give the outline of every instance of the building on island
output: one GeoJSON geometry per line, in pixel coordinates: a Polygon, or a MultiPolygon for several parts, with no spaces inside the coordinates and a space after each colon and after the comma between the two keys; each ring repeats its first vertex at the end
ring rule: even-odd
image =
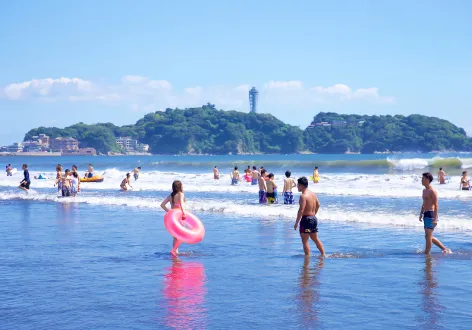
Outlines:
{"type": "Polygon", "coordinates": [[[116,139],[116,143],[124,150],[128,152],[131,151],[136,151],[138,145],[138,141],[135,139],[130,138],[132,137],[117,137],[116,139]]]}
{"type": "Polygon", "coordinates": [[[75,151],[79,150],[79,141],[76,139],[68,137],[69,138],[57,137],[59,138],[52,139],[50,140],[50,144],[49,146],[52,151],[58,152],[71,151],[75,151]]]}
{"type": "Polygon", "coordinates": [[[73,155],[76,156],[93,156],[97,154],[97,152],[95,148],[81,148],[77,150],[64,150],[62,151],[62,155],[69,156],[73,155]]]}
{"type": "Polygon", "coordinates": [[[23,150],[21,151],[30,153],[33,152],[41,152],[45,151],[42,145],[36,142],[33,142],[29,143],[24,143],[23,146],[23,150]]]}
{"type": "Polygon", "coordinates": [[[16,142],[7,147],[7,152],[13,153],[22,152],[23,152],[23,144],[20,142],[16,142]]]}
{"type": "Polygon", "coordinates": [[[253,86],[249,92],[249,97],[250,113],[257,113],[258,101],[258,90],[254,87],[253,86]]]}
{"type": "Polygon", "coordinates": [[[149,151],[149,145],[147,144],[138,144],[136,148],[136,151],[142,153],[148,153],[149,151]]]}
{"type": "Polygon", "coordinates": [[[40,144],[40,145],[46,147],[44,148],[48,148],[49,147],[50,139],[46,134],[40,134],[37,136],[33,136],[29,142],[36,142],[40,144]]]}

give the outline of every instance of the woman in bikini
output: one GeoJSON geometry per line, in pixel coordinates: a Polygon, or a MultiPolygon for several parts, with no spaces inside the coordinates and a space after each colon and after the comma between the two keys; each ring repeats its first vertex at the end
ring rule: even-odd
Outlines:
{"type": "MultiPolygon", "coordinates": [[[[183,191],[183,186],[180,180],[175,180],[172,184],[172,193],[168,196],[166,198],[161,204],[161,208],[166,212],[170,211],[169,210],[166,205],[170,203],[172,209],[180,209],[182,212],[182,221],[186,220],[186,215],[184,205],[186,201],[183,191]]],[[[182,242],[178,240],[174,236],[173,243],[173,247],[170,253],[175,257],[178,253],[178,249],[182,242]]],[[[182,226],[184,224],[181,222],[182,226]]]]}
{"type": "Polygon", "coordinates": [[[471,188],[470,184],[470,180],[468,176],[468,172],[466,171],[465,170],[462,174],[460,185],[460,189],[463,190],[470,190],[471,188]]]}
{"type": "Polygon", "coordinates": [[[120,186],[123,191],[128,191],[128,188],[125,186],[128,185],[131,189],[132,187],[130,183],[130,177],[131,177],[130,173],[127,173],[126,176],[126,178],[124,178],[120,186]]]}

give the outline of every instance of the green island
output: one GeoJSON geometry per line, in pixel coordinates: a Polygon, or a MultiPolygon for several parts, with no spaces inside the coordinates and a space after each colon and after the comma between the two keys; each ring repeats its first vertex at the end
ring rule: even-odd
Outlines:
{"type": "Polygon", "coordinates": [[[133,138],[149,145],[152,154],[245,154],[260,153],[264,154],[319,153],[337,153],[354,152],[369,153],[389,151],[393,152],[468,151],[472,151],[472,139],[467,136],[464,130],[443,119],[418,115],[403,116],[401,115],[389,116],[344,115],[330,112],[321,112],[316,115],[310,125],[305,129],[286,124],[270,114],[251,113],[217,110],[214,105],[209,103],[201,107],[182,109],[168,109],[147,114],[135,124],[119,127],[111,123],[102,123],[90,125],[79,123],[62,129],[54,127],[41,127],[30,130],[25,136],[25,141],[40,134],[46,134],[52,138],[63,137],[70,137],[78,140],[81,148],[94,148],[100,153],[105,154],[111,152],[119,153],[124,151],[116,142],[117,137],[125,136],[133,138]]]}

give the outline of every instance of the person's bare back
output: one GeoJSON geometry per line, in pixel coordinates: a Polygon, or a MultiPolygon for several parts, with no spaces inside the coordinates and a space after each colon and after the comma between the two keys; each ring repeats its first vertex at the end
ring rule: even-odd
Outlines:
{"type": "Polygon", "coordinates": [[[291,192],[292,190],[296,185],[295,181],[294,179],[290,177],[291,178],[285,178],[284,181],[284,185],[283,192],[291,192]]]}
{"type": "Polygon", "coordinates": [[[269,180],[266,181],[267,193],[272,193],[275,191],[273,190],[277,188],[277,187],[274,182],[275,181],[269,180]]]}
{"type": "Polygon", "coordinates": [[[440,169],[440,171],[438,173],[438,181],[440,184],[444,184],[446,183],[445,180],[446,172],[445,174],[444,170],[440,169]]]}
{"type": "Polygon", "coordinates": [[[305,202],[305,206],[303,211],[302,216],[314,216],[316,215],[319,208],[319,202],[317,197],[315,193],[307,189],[302,193],[302,194],[300,198],[302,200],[301,203],[304,201],[305,202]]]}
{"type": "Polygon", "coordinates": [[[318,220],[316,215],[320,207],[320,204],[316,194],[308,189],[308,180],[306,177],[302,177],[297,180],[298,191],[302,193],[299,202],[299,208],[294,226],[294,230],[297,230],[299,226],[299,231],[305,255],[310,255],[309,238],[314,241],[318,249],[323,257],[325,254],[324,247],[318,236],[318,220]]]}

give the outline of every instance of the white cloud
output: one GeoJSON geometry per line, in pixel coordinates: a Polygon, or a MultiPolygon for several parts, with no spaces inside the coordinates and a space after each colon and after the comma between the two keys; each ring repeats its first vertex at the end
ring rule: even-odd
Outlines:
{"type": "Polygon", "coordinates": [[[300,89],[304,86],[303,85],[301,81],[269,81],[265,86],[266,89],[300,89]]]}
{"type": "Polygon", "coordinates": [[[330,96],[324,99],[330,99],[336,101],[365,100],[374,102],[385,103],[394,103],[394,97],[386,97],[380,96],[378,88],[373,87],[371,88],[361,88],[356,90],[352,90],[349,86],[342,84],[337,84],[328,87],[318,86],[314,87],[313,91],[321,96],[330,96]]]}
{"type": "MultiPolygon", "coordinates": [[[[169,107],[188,107],[197,106],[210,102],[224,109],[237,109],[246,111],[248,107],[248,91],[252,85],[244,84],[233,86],[201,86],[187,87],[180,91],[174,89],[171,83],[166,80],[154,80],[147,77],[129,75],[121,78],[119,82],[114,84],[94,83],[78,78],[49,78],[10,84],[4,87],[0,97],[14,101],[29,100],[47,101],[92,102],[127,105],[134,111],[144,111],[169,107]]],[[[260,107],[268,110],[275,105],[279,105],[308,108],[316,104],[341,104],[346,102],[387,103],[394,103],[394,98],[380,95],[377,87],[353,89],[345,84],[336,84],[328,87],[318,86],[309,88],[304,86],[302,82],[297,80],[290,81],[270,81],[264,85],[259,94],[260,100],[260,107]]]]}
{"type": "Polygon", "coordinates": [[[172,86],[168,81],[164,80],[150,80],[149,78],[140,76],[124,76],[121,80],[124,85],[135,85],[144,86],[153,89],[172,89],[172,86]]]}
{"type": "Polygon", "coordinates": [[[29,81],[18,83],[13,83],[6,86],[3,90],[6,97],[11,100],[17,100],[22,98],[31,96],[44,97],[56,93],[66,92],[73,93],[81,93],[90,91],[92,88],[92,82],[77,78],[66,78],[62,77],[57,79],[48,78],[44,79],[34,79],[29,81]]]}

